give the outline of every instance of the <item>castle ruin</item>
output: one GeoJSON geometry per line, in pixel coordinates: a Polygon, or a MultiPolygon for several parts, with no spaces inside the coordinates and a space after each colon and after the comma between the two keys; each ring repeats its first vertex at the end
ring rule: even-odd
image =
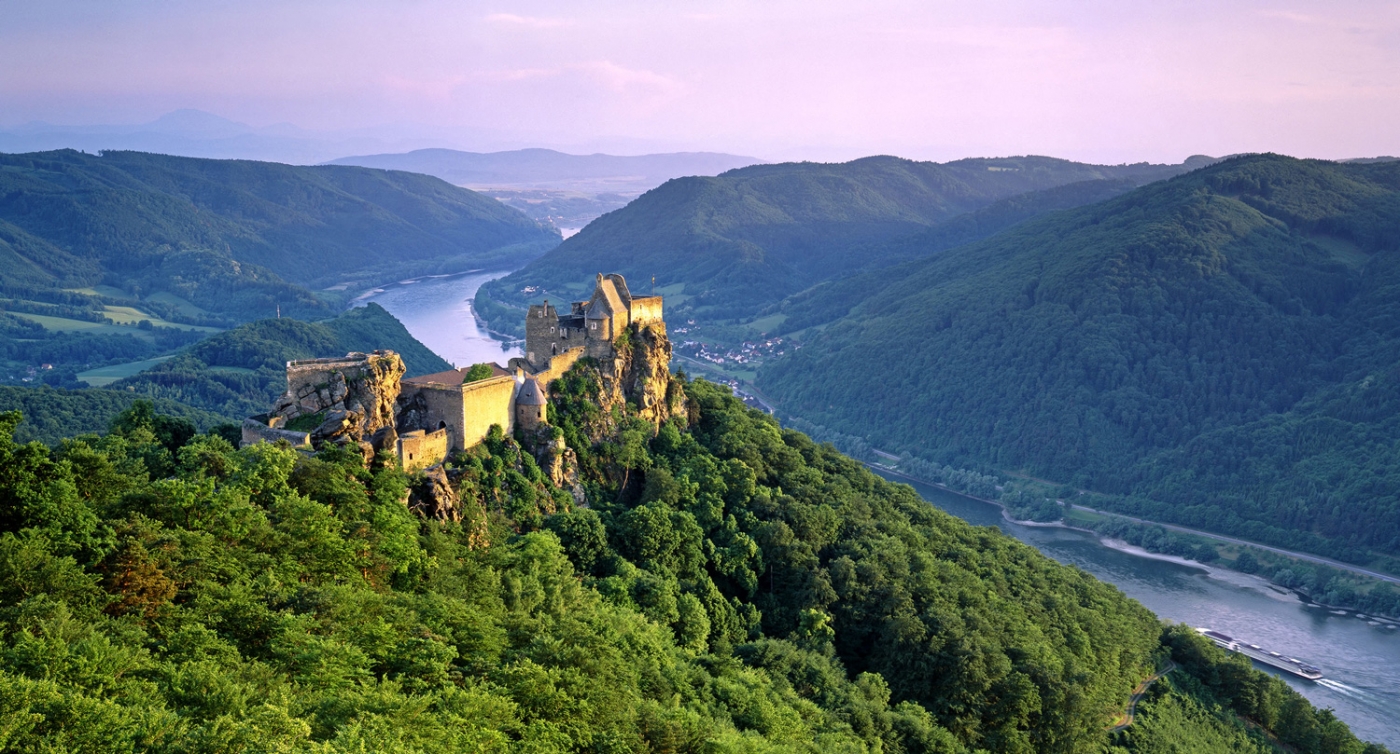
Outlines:
{"type": "Polygon", "coordinates": [[[563,316],[548,302],[528,308],[524,357],[512,358],[507,367],[492,364],[493,375],[466,383],[467,367],[405,379],[403,361],[395,352],[351,353],[344,357],[300,360],[287,363],[288,388],[269,413],[247,418],[242,427],[242,444],[284,440],[298,448],[311,449],[330,444],[357,444],[368,458],[380,450],[394,453],[407,471],[420,470],[439,463],[450,454],[479,444],[496,424],[506,431],[535,432],[548,426],[547,399],[550,384],[585,356],[598,360],[614,393],[639,392],[644,412],[657,412],[668,396],[670,347],[666,339],[661,296],[632,297],[621,274],[599,274],[590,299],[574,303],[563,316]],[[648,374],[629,378],[632,385],[623,385],[625,373],[637,371],[620,363],[617,341],[630,328],[663,346],[665,353],[640,361],[648,374]]]}

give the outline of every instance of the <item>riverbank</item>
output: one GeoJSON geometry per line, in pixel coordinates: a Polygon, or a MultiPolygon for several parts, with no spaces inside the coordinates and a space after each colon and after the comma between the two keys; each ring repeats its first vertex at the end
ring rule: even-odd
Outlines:
{"type": "MultiPolygon", "coordinates": [[[[1091,535],[1104,547],[1137,557],[1171,563],[1201,571],[1210,578],[1242,588],[1247,588],[1281,601],[1326,609],[1334,614],[1353,616],[1371,624],[1400,630],[1400,616],[1371,615],[1356,606],[1327,604],[1302,590],[1278,584],[1263,576],[1172,554],[1152,551],[1087,527],[1074,525],[1063,521],[1044,522],[1016,519],[1004,502],[957,490],[940,483],[914,476],[880,463],[865,462],[867,466],[880,472],[918,483],[931,485],[951,494],[997,507],[1003,520],[1015,525],[1033,528],[1062,529],[1091,535]]],[[[1090,512],[1096,515],[1144,526],[1158,526],[1165,529],[1277,554],[1332,567],[1325,558],[1287,551],[1236,539],[1164,524],[1076,505],[1066,505],[1068,509],[1090,512]]],[[[1363,577],[1369,577],[1364,569],[1342,569],[1363,577]]]]}
{"type": "Polygon", "coordinates": [[[1320,556],[1288,550],[1251,541],[1177,525],[1148,520],[1110,511],[1106,511],[1076,504],[1068,504],[1069,508],[1099,515],[1110,516],[1140,524],[1160,527],[1167,530],[1236,545],[1245,546],[1306,562],[1323,565],[1400,586],[1400,577],[1374,571],[1340,561],[1320,556]]]}
{"type": "Polygon", "coordinates": [[[413,336],[455,366],[467,366],[481,362],[504,363],[512,356],[521,355],[517,340],[504,342],[485,329],[483,320],[476,311],[473,299],[479,287],[487,281],[509,273],[502,270],[475,270],[475,271],[409,278],[377,287],[359,299],[358,303],[378,303],[400,320],[413,336]]]}

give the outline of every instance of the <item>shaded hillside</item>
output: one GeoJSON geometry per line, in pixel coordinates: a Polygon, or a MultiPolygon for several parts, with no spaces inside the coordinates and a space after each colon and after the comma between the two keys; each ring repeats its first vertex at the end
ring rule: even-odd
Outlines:
{"type": "Polygon", "coordinates": [[[943,164],[915,162],[891,157],[873,157],[842,164],[792,163],[746,167],[711,178],[695,177],[674,180],[643,195],[621,210],[603,216],[557,248],[518,271],[480,289],[477,309],[499,329],[509,332],[518,316],[491,303],[517,307],[549,293],[561,299],[575,294],[568,286],[601,270],[621,272],[640,290],[649,290],[651,279],[672,298],[670,310],[675,316],[710,321],[749,317],[807,287],[865,269],[883,267],[906,258],[880,243],[920,232],[1013,196],[1083,181],[1126,180],[1138,184],[1178,174],[1188,167],[1159,165],[1097,166],[1041,157],[965,160],[943,164]]]}
{"type": "Polygon", "coordinates": [[[451,369],[451,365],[422,345],[392,315],[373,302],[334,319],[312,323],[287,318],[259,320],[207,338],[168,361],[113,384],[111,388],[131,390],[137,395],[171,399],[234,419],[265,411],[276,396],[286,390],[285,362],[296,359],[341,356],[351,351],[369,352],[378,349],[394,350],[404,358],[408,377],[451,369]]]}
{"type": "Polygon", "coordinates": [[[176,297],[190,308],[245,318],[270,314],[280,305],[285,313],[301,316],[326,315],[331,310],[297,285],[316,288],[407,273],[515,265],[557,243],[557,234],[496,201],[427,176],[347,167],[296,167],[273,163],[194,159],[130,152],[108,152],[99,156],[67,151],[0,156],[0,276],[23,297],[41,299],[45,290],[105,285],[117,289],[109,294],[143,299],[157,292],[176,297]]]}
{"type": "Polygon", "coordinates": [[[870,244],[857,249],[855,255],[886,260],[891,266],[833,279],[792,295],[766,311],[781,314],[781,320],[773,329],[773,334],[783,335],[826,323],[844,316],[854,306],[917,267],[917,260],[957,246],[986,238],[1026,220],[1046,213],[1095,203],[1123,194],[1138,186],[1129,179],[1106,179],[1075,183],[1044,190],[1029,192],[998,201],[908,237],[889,242],[870,244]]]}
{"type": "Polygon", "coordinates": [[[895,452],[907,451],[941,463],[1018,471],[1120,495],[1121,509],[1352,559],[1367,559],[1366,549],[1400,554],[1400,440],[1394,368],[1400,357],[1400,164],[1343,164],[1261,155],[1239,158],[1104,202],[1036,219],[991,238],[908,264],[799,351],[763,372],[759,384],[788,411],[895,452]],[[878,385],[850,375],[878,363],[878,385]]]}

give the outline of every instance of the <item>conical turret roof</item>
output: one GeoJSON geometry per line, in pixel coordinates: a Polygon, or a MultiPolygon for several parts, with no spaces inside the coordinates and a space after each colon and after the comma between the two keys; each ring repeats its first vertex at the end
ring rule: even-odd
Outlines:
{"type": "Polygon", "coordinates": [[[535,379],[531,378],[526,378],[522,385],[516,400],[517,405],[523,405],[538,406],[545,405],[546,401],[543,392],[535,379]]]}

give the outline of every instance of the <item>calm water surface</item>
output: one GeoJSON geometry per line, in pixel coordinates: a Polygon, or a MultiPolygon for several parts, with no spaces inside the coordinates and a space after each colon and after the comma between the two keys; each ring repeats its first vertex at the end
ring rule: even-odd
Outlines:
{"type": "Polygon", "coordinates": [[[365,298],[382,306],[402,322],[412,335],[446,360],[459,367],[485,362],[492,362],[504,365],[510,358],[522,355],[519,348],[503,348],[502,342],[491,338],[479,325],[472,310],[472,301],[480,285],[509,273],[499,271],[417,279],[387,286],[365,298]]]}
{"type": "Polygon", "coordinates": [[[1283,654],[1297,657],[1320,667],[1327,676],[1316,684],[1256,663],[1255,667],[1280,677],[1319,707],[1330,707],[1362,738],[1400,750],[1400,630],[1374,626],[1356,617],[1334,615],[1267,588],[1262,581],[1225,571],[1214,576],[1199,568],[1132,555],[1102,545],[1094,535],[1065,529],[1020,526],[1004,520],[999,507],[962,497],[929,485],[914,483],[915,489],[932,504],[975,525],[994,526],[1060,562],[1074,565],[1115,586],[1166,620],[1214,629],[1283,654]]]}
{"type": "MultiPolygon", "coordinates": [[[[998,507],[952,494],[933,486],[914,483],[915,489],[929,502],[976,525],[995,526],[1062,563],[1074,565],[1115,586],[1165,619],[1211,628],[1317,665],[1328,676],[1316,684],[1255,664],[1261,669],[1278,675],[1320,707],[1330,707],[1361,737],[1400,751],[1400,630],[1374,626],[1354,617],[1334,615],[1268,589],[1262,582],[1224,572],[1214,576],[1199,568],[1132,555],[1104,546],[1090,534],[1062,529],[1019,526],[1004,520],[998,507]]],[[[396,316],[417,339],[458,367],[490,360],[503,364],[520,350],[504,348],[477,325],[470,303],[480,285],[505,273],[497,272],[422,279],[415,282],[388,286],[368,297],[396,316]]]]}

